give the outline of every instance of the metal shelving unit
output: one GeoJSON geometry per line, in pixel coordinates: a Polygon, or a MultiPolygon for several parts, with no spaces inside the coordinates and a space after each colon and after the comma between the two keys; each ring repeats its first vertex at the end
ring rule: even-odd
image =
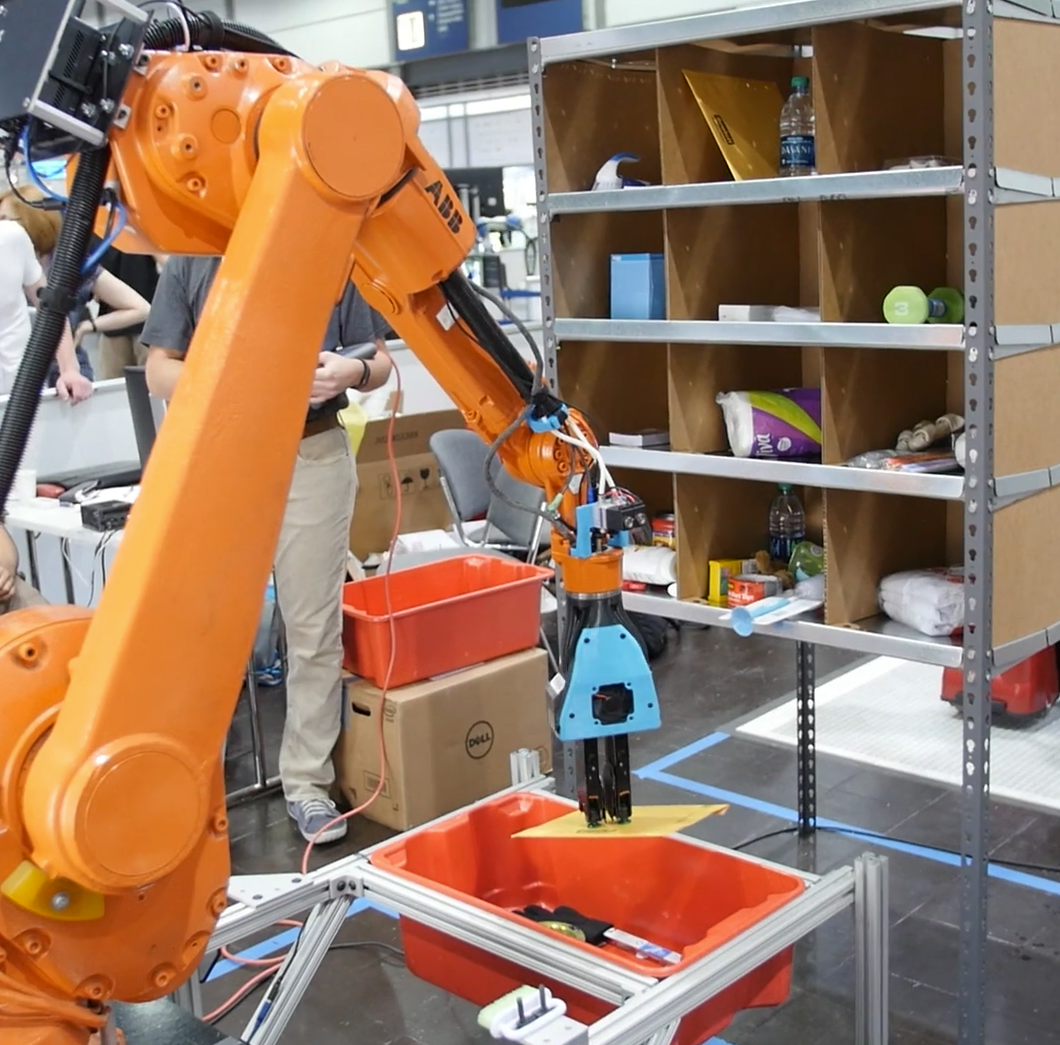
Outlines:
{"type": "MultiPolygon", "coordinates": [[[[962,354],[968,465],[964,476],[898,475],[853,470],[844,466],[738,460],[721,454],[602,448],[607,464],[636,470],[770,483],[790,482],[823,489],[963,502],[963,538],[967,616],[962,645],[927,638],[880,618],[844,628],[801,617],[758,629],[758,633],[795,641],[798,654],[800,824],[812,831],[815,815],[813,688],[813,646],[822,645],[963,669],[964,679],[964,750],[953,754],[962,763],[960,997],[958,1034],[962,1045],[984,1041],[986,972],[989,763],[992,674],[1060,638],[1060,622],[995,644],[994,555],[995,523],[1001,513],[1060,484],[1060,465],[1013,470],[998,477],[995,470],[995,364],[1060,343],[1059,313],[1024,319],[1027,308],[995,311],[995,243],[998,208],[1060,199],[1060,171],[1034,172],[995,166],[994,104],[995,20],[1006,19],[1057,26],[1054,0],[994,0],[800,0],[530,42],[530,71],[538,188],[544,339],[548,377],[557,382],[557,352],[562,342],[703,346],[780,346],[855,349],[909,349],[962,354]],[[864,20],[942,11],[960,32],[961,165],[915,171],[874,171],[755,181],[669,184],[601,193],[548,190],[549,131],[545,84],[551,66],[588,62],[598,69],[619,69],[622,55],[635,55],[642,65],[647,52],[710,39],[742,37],[864,20]],[[724,323],[707,320],[618,321],[585,317],[558,317],[552,223],[557,217],[793,203],[900,199],[960,196],[962,203],[948,218],[960,223],[961,263],[967,307],[962,326],[897,327],[879,323],[724,323]]],[[[716,625],[723,611],[699,601],[628,593],[629,610],[716,625]]],[[[570,783],[573,752],[567,750],[556,770],[559,783],[570,783]]]]}

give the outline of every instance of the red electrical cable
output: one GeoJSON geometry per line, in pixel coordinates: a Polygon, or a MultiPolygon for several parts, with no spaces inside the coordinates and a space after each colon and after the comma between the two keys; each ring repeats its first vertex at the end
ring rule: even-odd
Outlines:
{"type": "Polygon", "coordinates": [[[281,955],[262,959],[253,959],[245,958],[233,953],[226,947],[220,948],[220,954],[222,958],[237,965],[249,967],[270,968],[276,968],[283,960],[285,956],[281,955]]]}
{"type": "Polygon", "coordinates": [[[394,527],[389,545],[383,576],[384,599],[388,618],[390,647],[388,663],[384,678],[378,718],[379,772],[377,785],[371,795],[358,807],[328,822],[310,840],[304,852],[301,864],[301,874],[307,874],[310,856],[320,836],[336,824],[346,821],[363,812],[378,799],[384,788],[386,776],[385,721],[384,709],[396,660],[396,627],[392,608],[390,578],[394,551],[400,533],[402,517],[402,491],[394,447],[394,430],[397,411],[401,403],[402,385],[400,370],[396,363],[391,360],[396,382],[394,408],[390,414],[387,432],[387,456],[396,503],[394,527]]]}
{"type": "Polygon", "coordinates": [[[252,977],[229,998],[214,1010],[202,1018],[204,1023],[211,1024],[224,1016],[250,993],[258,985],[275,975],[279,967],[278,962],[263,970],[252,977]]]}

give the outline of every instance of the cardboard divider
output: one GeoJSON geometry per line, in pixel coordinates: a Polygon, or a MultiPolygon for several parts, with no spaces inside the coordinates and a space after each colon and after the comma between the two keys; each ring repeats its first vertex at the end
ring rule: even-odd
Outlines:
{"type": "Polygon", "coordinates": [[[664,253],[663,217],[661,212],[571,214],[556,216],[551,225],[556,316],[566,318],[610,318],[610,256],[617,253],[664,253]]]}
{"type": "Polygon", "coordinates": [[[822,321],[883,322],[883,299],[897,285],[914,285],[927,292],[948,283],[947,207],[942,198],[915,198],[854,201],[832,201],[821,204],[821,277],[820,300],[822,321]]]}
{"type": "Polygon", "coordinates": [[[997,361],[995,365],[994,400],[994,469],[996,475],[1003,476],[1052,467],[1060,462],[1060,345],[1044,350],[1028,353],[997,361]]]}
{"type": "MultiPolygon", "coordinates": [[[[659,124],[654,52],[624,56],[617,65],[601,60],[576,61],[549,66],[544,81],[544,110],[549,192],[584,191],[591,190],[597,171],[612,155],[629,152],[640,157],[640,162],[626,164],[624,172],[657,185],[661,180],[659,124]]],[[[564,256],[557,244],[555,251],[558,257],[564,256]]]]}
{"type": "Polygon", "coordinates": [[[729,444],[721,408],[715,401],[718,393],[746,390],[767,390],[799,386],[803,379],[802,349],[781,347],[709,346],[679,344],[670,346],[669,391],[671,448],[678,451],[705,452],[728,452],[729,444]]]}
{"type": "Polygon", "coordinates": [[[824,350],[822,383],[823,463],[843,464],[855,455],[872,450],[894,447],[899,433],[922,420],[933,420],[947,412],[947,352],[901,351],[830,348],[824,350]]]}
{"type": "Polygon", "coordinates": [[[1060,509],[1060,487],[1054,487],[1038,495],[1016,503],[994,513],[993,608],[993,643],[995,647],[1026,637],[1056,624],[1060,619],[1060,559],[1053,552],[1060,509]]]}
{"type": "MultiPolygon", "coordinates": [[[[666,212],[668,318],[675,320],[695,319],[716,320],[720,304],[781,305],[812,304],[801,300],[799,211],[796,205],[714,207],[666,212]]],[[[806,263],[816,265],[815,257],[806,263]]]]}
{"type": "Polygon", "coordinates": [[[882,577],[899,571],[949,565],[947,558],[947,502],[849,491],[829,490],[825,492],[825,537],[827,592],[826,601],[826,623],[840,625],[851,624],[878,615],[877,588],[882,577]]]}
{"type": "Polygon", "coordinates": [[[847,22],[813,28],[813,72],[818,172],[829,173],[881,170],[890,162],[919,156],[947,155],[944,112],[948,106],[960,106],[959,98],[950,98],[945,85],[944,66],[947,49],[960,56],[961,40],[907,35],[896,26],[881,23],[847,22]]]}
{"type": "Polygon", "coordinates": [[[646,428],[666,428],[668,424],[667,391],[667,347],[662,345],[590,342],[566,342],[558,353],[559,388],[566,402],[584,413],[600,442],[607,443],[610,432],[636,432],[646,428]]]}
{"type": "Polygon", "coordinates": [[[676,477],[675,489],[676,497],[675,509],[678,552],[678,593],[680,598],[704,598],[707,590],[709,561],[715,559],[749,558],[768,546],[769,509],[777,490],[770,484],[712,477],[680,475],[676,477]]]}
{"type": "Polygon", "coordinates": [[[993,47],[994,107],[994,157],[997,166],[1052,177],[1060,175],[1060,108],[1054,102],[1060,95],[1060,64],[1056,59],[1060,44],[1060,26],[1000,18],[995,21],[993,47]]]}
{"type": "MultiPolygon", "coordinates": [[[[821,314],[824,321],[881,322],[883,297],[897,285],[913,285],[929,292],[940,286],[961,285],[961,210],[951,211],[942,199],[895,199],[870,201],[834,201],[821,204],[821,314]]],[[[862,452],[894,446],[898,433],[922,420],[936,418],[951,408],[947,390],[954,385],[963,410],[960,358],[955,373],[950,376],[946,353],[828,348],[822,351],[823,462],[837,465],[862,452]]]]}
{"type": "Polygon", "coordinates": [[[796,64],[790,54],[784,55],[794,41],[794,35],[786,32],[768,40],[715,41],[702,45],[684,45],[661,49],[658,53],[659,117],[662,145],[662,175],[664,184],[682,184],[716,181],[732,181],[732,175],[684,75],[687,70],[776,83],[782,96],[787,97],[796,64]]]}
{"type": "Polygon", "coordinates": [[[1001,207],[995,213],[995,320],[997,324],[1048,324],[1060,322],[1060,252],[1056,249],[1060,238],[1060,210],[1054,201],[1001,207]]]}

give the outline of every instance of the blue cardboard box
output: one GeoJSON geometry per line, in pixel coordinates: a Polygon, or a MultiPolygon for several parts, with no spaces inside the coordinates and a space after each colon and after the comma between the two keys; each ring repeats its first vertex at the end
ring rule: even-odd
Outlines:
{"type": "Polygon", "coordinates": [[[662,254],[611,254],[611,281],[610,318],[615,319],[656,320],[665,319],[665,287],[664,258],[662,254]]]}

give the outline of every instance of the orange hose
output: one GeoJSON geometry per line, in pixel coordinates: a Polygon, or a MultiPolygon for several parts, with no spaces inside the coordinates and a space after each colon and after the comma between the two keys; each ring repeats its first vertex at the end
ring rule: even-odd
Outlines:
{"type": "Polygon", "coordinates": [[[283,955],[262,959],[254,959],[244,958],[231,952],[227,947],[222,947],[219,952],[223,958],[237,965],[249,967],[259,967],[276,968],[283,960],[283,955]]]}
{"type": "Polygon", "coordinates": [[[257,986],[265,980],[275,975],[278,970],[278,966],[273,966],[258,973],[249,980],[228,999],[214,1010],[203,1017],[203,1022],[210,1024],[221,1018],[257,986]]]}

